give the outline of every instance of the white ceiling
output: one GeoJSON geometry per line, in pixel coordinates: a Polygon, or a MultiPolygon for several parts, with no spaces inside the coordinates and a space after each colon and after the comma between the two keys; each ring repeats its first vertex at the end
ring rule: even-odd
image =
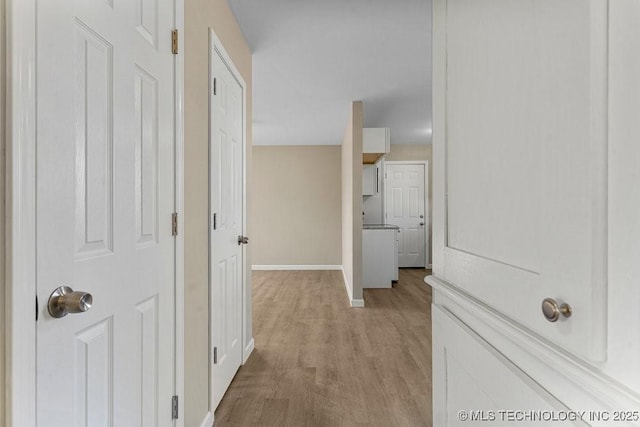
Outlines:
{"type": "Polygon", "coordinates": [[[431,142],[431,0],[229,0],[230,6],[239,23],[253,53],[253,142],[257,145],[341,145],[347,119],[351,100],[363,100],[365,127],[391,127],[392,143],[424,144],[431,142]]]}

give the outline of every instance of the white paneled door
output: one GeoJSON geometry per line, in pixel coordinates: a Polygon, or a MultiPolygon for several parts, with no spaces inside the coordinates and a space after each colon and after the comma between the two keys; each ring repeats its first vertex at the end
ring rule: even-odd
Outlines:
{"type": "Polygon", "coordinates": [[[608,220],[608,111],[608,17],[610,2],[603,0],[579,0],[530,2],[443,0],[434,2],[434,103],[434,156],[436,164],[434,252],[434,276],[453,285],[531,331],[580,358],[600,362],[607,360],[607,346],[608,220]]]}
{"type": "Polygon", "coordinates": [[[211,373],[211,395],[212,411],[216,408],[242,362],[242,323],[243,255],[241,243],[243,228],[243,88],[214,44],[211,55],[212,86],[210,104],[211,108],[210,161],[210,198],[211,220],[210,249],[211,347],[212,366],[211,373]]]}
{"type": "MultiPolygon", "coordinates": [[[[44,427],[173,426],[171,406],[174,391],[175,347],[174,303],[175,245],[172,233],[172,214],[174,210],[174,78],[174,57],[171,50],[171,34],[174,24],[174,3],[170,0],[69,0],[41,1],[37,4],[37,292],[39,300],[39,319],[37,323],[37,424],[44,427]],[[90,310],[57,318],[49,313],[48,300],[53,291],[62,285],[93,296],[90,310]]],[[[89,295],[64,296],[53,308],[75,310],[88,307],[89,295]]]]}
{"type": "Polygon", "coordinates": [[[399,267],[425,267],[427,254],[426,233],[428,226],[425,203],[426,194],[425,189],[425,164],[393,164],[386,162],[386,202],[385,213],[386,223],[400,227],[398,239],[398,261],[399,267]]]}

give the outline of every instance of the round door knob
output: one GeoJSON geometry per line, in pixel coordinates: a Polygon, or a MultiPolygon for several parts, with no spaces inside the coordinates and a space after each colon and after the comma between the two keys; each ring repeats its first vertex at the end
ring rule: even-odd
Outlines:
{"type": "Polygon", "coordinates": [[[91,307],[93,303],[93,299],[91,294],[84,292],[75,292],[70,287],[62,286],[53,291],[48,302],[48,310],[50,315],[55,318],[61,318],[70,313],[82,313],[88,311],[91,307]]]}
{"type": "Polygon", "coordinates": [[[560,305],[552,298],[545,298],[542,303],[542,310],[544,315],[547,320],[551,322],[555,322],[559,319],[561,315],[567,318],[572,315],[572,310],[569,304],[563,303],[560,305]]]}

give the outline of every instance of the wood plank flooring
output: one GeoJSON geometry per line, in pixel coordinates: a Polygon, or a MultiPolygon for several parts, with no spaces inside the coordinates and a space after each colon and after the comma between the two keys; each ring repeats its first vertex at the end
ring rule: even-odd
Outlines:
{"type": "Polygon", "coordinates": [[[349,308],[341,272],[333,271],[257,271],[253,273],[254,328],[255,350],[245,365],[241,367],[215,414],[215,427],[236,426],[385,426],[431,426],[431,289],[422,281],[429,271],[421,269],[401,269],[399,282],[391,289],[366,289],[364,293],[366,308],[349,308]]]}

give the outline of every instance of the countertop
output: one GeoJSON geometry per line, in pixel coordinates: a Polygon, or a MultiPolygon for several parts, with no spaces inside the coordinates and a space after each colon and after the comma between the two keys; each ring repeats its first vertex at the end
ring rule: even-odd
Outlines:
{"type": "Polygon", "coordinates": [[[398,230],[399,228],[398,226],[390,224],[364,224],[362,229],[385,229],[398,230]]]}

